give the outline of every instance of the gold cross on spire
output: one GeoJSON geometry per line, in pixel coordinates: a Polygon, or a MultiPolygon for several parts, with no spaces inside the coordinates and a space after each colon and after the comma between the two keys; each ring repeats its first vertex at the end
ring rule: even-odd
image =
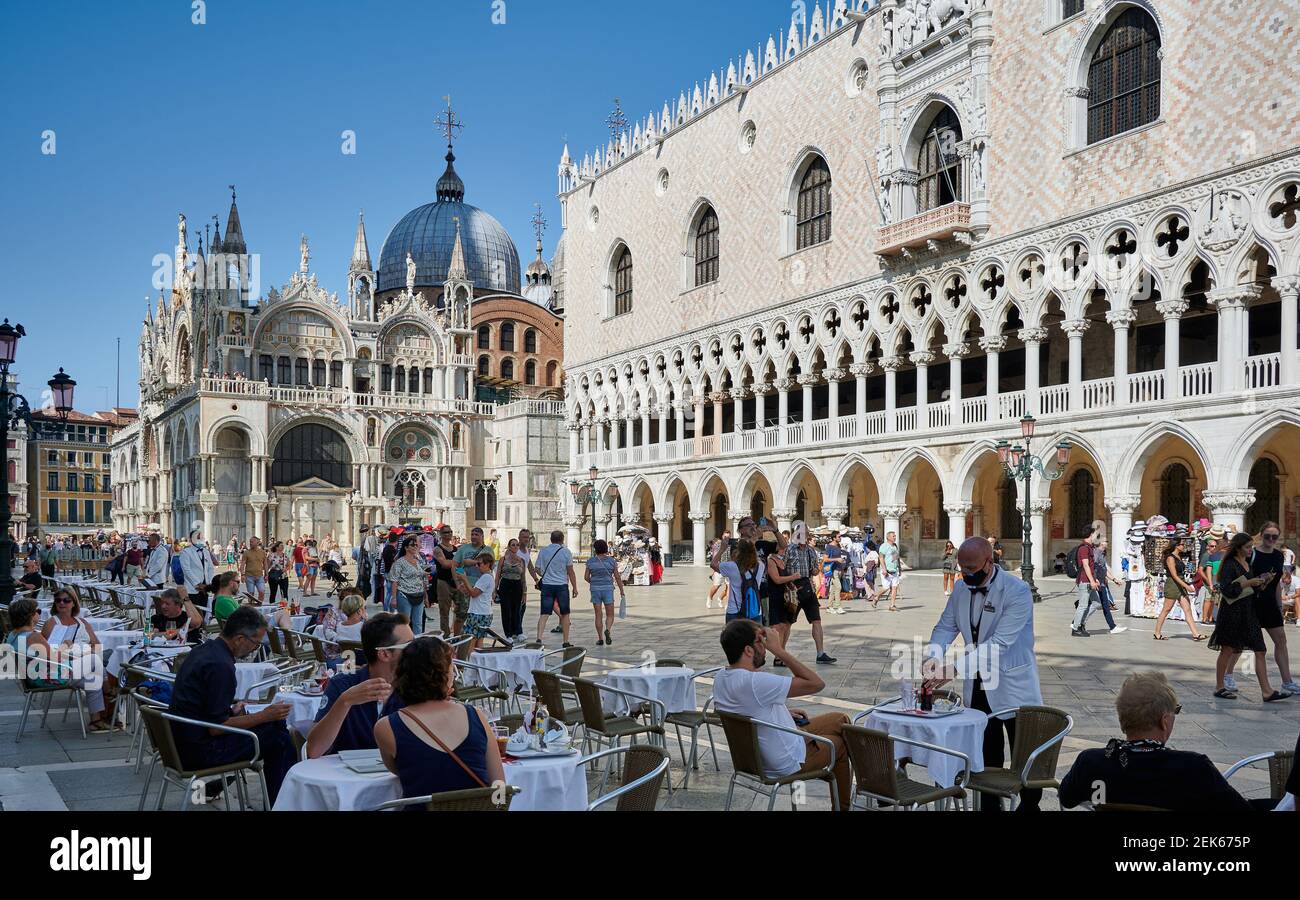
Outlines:
{"type": "Polygon", "coordinates": [[[534,216],[531,221],[534,227],[537,240],[540,244],[542,240],[543,234],[548,224],[543,215],[541,203],[536,203],[535,206],[536,211],[534,216]]]}
{"type": "Polygon", "coordinates": [[[456,137],[463,129],[465,125],[455,117],[450,94],[443,97],[447,105],[446,112],[437,118],[438,128],[446,137],[450,149],[456,137]]]}

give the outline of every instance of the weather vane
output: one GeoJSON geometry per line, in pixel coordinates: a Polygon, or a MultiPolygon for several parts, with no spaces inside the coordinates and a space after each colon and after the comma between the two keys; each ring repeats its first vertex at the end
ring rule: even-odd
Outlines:
{"type": "Polygon", "coordinates": [[[621,133],[628,123],[626,117],[621,109],[620,98],[616,97],[614,100],[615,107],[613,111],[606,120],[606,124],[610,131],[612,139],[616,142],[618,141],[621,133]]]}
{"type": "Polygon", "coordinates": [[[232,203],[235,199],[236,193],[234,184],[228,185],[232,193],[232,203]]]}
{"type": "Polygon", "coordinates": [[[452,99],[450,95],[442,97],[447,105],[445,114],[440,115],[437,121],[439,129],[446,137],[449,148],[453,145],[455,136],[463,130],[464,124],[455,117],[452,105],[452,99]]]}
{"type": "Polygon", "coordinates": [[[538,242],[542,241],[543,234],[548,224],[542,213],[542,205],[539,203],[535,203],[536,212],[531,221],[533,225],[538,242]]]}

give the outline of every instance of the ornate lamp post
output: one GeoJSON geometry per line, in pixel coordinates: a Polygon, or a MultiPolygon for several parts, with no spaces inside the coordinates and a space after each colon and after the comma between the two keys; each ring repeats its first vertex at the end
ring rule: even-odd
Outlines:
{"type": "Polygon", "coordinates": [[[399,525],[403,519],[409,518],[415,507],[407,503],[405,495],[399,493],[396,497],[388,499],[388,509],[397,516],[399,525]]]}
{"type": "MultiPolygon", "coordinates": [[[[592,538],[593,546],[597,536],[596,509],[599,470],[597,466],[593,465],[588,469],[588,480],[584,482],[577,479],[571,480],[569,485],[571,493],[581,509],[589,501],[592,507],[592,538]]],[[[609,489],[611,497],[617,497],[617,486],[611,485],[609,489]]]]}
{"type": "MultiPolygon", "coordinates": [[[[11,326],[6,318],[0,326],[0,446],[6,448],[5,465],[0,466],[0,604],[7,604],[13,599],[16,586],[12,576],[15,551],[15,544],[10,534],[11,512],[7,452],[9,430],[24,425],[31,431],[32,421],[30,406],[25,397],[10,390],[9,368],[15,360],[18,340],[26,334],[22,324],[11,326]]],[[[61,429],[73,407],[73,398],[76,382],[60,370],[48,383],[51,393],[51,400],[61,429]]]]}
{"type": "Polygon", "coordinates": [[[1044,480],[1055,481],[1062,477],[1069,460],[1072,446],[1067,442],[1058,443],[1055,448],[1055,470],[1048,470],[1044,458],[1031,452],[1030,443],[1035,434],[1036,418],[1026,415],[1021,421],[1023,447],[1019,444],[1011,445],[1005,440],[999,441],[996,451],[1000,462],[1010,478],[1024,481],[1023,543],[1021,571],[1022,579],[1030,586],[1035,602],[1042,602],[1034,580],[1034,567],[1032,561],[1032,523],[1030,505],[1032,477],[1035,469],[1044,480]]]}

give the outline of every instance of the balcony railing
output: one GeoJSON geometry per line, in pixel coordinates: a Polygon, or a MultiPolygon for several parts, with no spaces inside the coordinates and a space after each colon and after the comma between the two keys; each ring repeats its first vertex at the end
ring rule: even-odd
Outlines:
{"type": "Polygon", "coordinates": [[[880,255],[896,255],[909,248],[922,247],[930,241],[948,240],[958,233],[969,233],[971,226],[970,206],[965,203],[951,203],[879,229],[876,253],[880,255]]]}
{"type": "MultiPolygon", "coordinates": [[[[602,469],[704,457],[744,457],[757,452],[877,439],[887,435],[887,411],[879,410],[858,414],[727,433],[719,435],[695,436],[665,443],[578,454],[579,472],[594,463],[602,469]]],[[[989,397],[964,398],[960,403],[959,421],[954,421],[952,404],[944,401],[927,404],[922,427],[917,406],[894,409],[895,432],[899,435],[1017,422],[1029,410],[1025,391],[998,393],[996,400],[997,418],[989,416],[989,397]]],[[[1129,374],[1119,388],[1113,378],[1095,379],[1079,385],[1085,410],[1117,409],[1116,391],[1127,390],[1130,406],[1159,406],[1166,402],[1164,370],[1129,374]]],[[[1181,399],[1195,399],[1212,396],[1219,377],[1218,362],[1181,367],[1178,374],[1181,399]]],[[[1245,388],[1255,390],[1280,387],[1281,361],[1278,353],[1248,358],[1242,365],[1245,388]]],[[[1069,384],[1038,388],[1038,417],[1068,419],[1072,414],[1069,384]]]]}

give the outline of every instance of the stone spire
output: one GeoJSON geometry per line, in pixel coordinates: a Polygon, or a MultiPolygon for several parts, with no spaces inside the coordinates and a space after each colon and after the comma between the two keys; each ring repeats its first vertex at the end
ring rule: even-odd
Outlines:
{"type": "Polygon", "coordinates": [[[247,253],[247,248],[243,234],[236,202],[234,185],[230,185],[232,197],[227,223],[227,229],[224,237],[220,242],[220,247],[222,252],[242,255],[247,253]]]}
{"type": "Polygon", "coordinates": [[[368,271],[372,269],[371,259],[368,248],[368,243],[364,223],[364,212],[361,211],[359,217],[350,268],[351,271],[368,271]]]}
{"type": "Polygon", "coordinates": [[[462,243],[459,217],[456,217],[456,236],[448,272],[448,281],[470,281],[462,243]]]}

